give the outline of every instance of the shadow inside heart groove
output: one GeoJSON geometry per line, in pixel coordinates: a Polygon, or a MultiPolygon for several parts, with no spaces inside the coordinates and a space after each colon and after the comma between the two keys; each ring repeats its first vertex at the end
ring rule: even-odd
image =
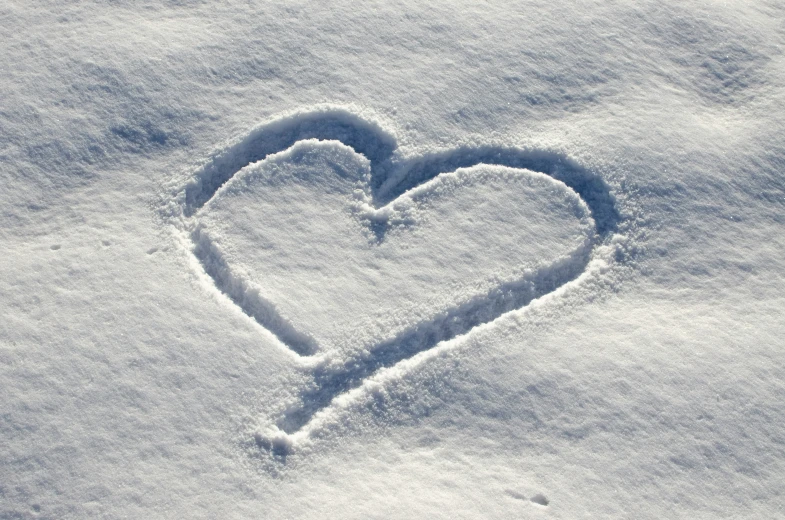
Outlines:
{"type": "MultiPolygon", "coordinates": [[[[313,374],[315,385],[301,394],[301,406],[288,412],[278,425],[284,432],[291,433],[303,429],[318,411],[328,406],[335,397],[359,385],[376,372],[490,321],[509,311],[523,307],[533,300],[578,277],[589,262],[593,247],[606,241],[615,230],[620,218],[607,185],[598,176],[562,155],[545,151],[486,146],[482,147],[460,147],[405,160],[395,156],[396,139],[379,126],[344,109],[329,108],[315,111],[299,113],[259,127],[242,140],[218,153],[198,171],[185,190],[181,211],[186,218],[198,219],[199,211],[233,176],[247,165],[288,149],[299,141],[310,139],[339,141],[370,160],[371,175],[370,190],[374,207],[380,207],[411,189],[444,173],[481,164],[503,166],[540,172],[562,182],[574,191],[588,206],[596,227],[596,236],[591,243],[572,252],[570,256],[513,282],[502,284],[483,296],[458,305],[438,317],[419,324],[355,357],[338,367],[332,364],[315,368],[313,374]]],[[[194,253],[217,287],[247,314],[275,335],[287,346],[301,355],[313,355],[318,348],[313,339],[302,333],[277,313],[275,306],[235,274],[207,235],[195,224],[191,229],[194,253]]],[[[383,241],[387,229],[383,222],[373,228],[378,241],[383,241]]]]}

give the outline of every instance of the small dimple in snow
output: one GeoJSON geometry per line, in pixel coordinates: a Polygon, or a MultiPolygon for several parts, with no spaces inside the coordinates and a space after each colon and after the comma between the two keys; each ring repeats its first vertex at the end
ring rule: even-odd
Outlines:
{"type": "Polygon", "coordinates": [[[539,493],[531,497],[530,501],[535,504],[541,506],[545,507],[549,505],[549,501],[543,494],[539,493]]]}
{"type": "Polygon", "coordinates": [[[522,500],[520,501],[526,500],[526,499],[525,495],[514,490],[508,489],[506,491],[505,489],[505,494],[517,500],[522,500]]]}

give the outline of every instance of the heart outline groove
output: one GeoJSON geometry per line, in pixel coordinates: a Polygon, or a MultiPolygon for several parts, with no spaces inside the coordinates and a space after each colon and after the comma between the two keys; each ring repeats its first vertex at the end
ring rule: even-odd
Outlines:
{"type": "MultiPolygon", "coordinates": [[[[327,409],[336,398],[357,388],[374,375],[450,339],[466,334],[476,327],[517,309],[579,277],[585,270],[598,246],[609,243],[621,220],[608,185],[596,174],[559,153],[502,146],[463,146],[409,158],[397,156],[397,142],[392,132],[346,108],[327,106],[279,117],[257,127],[244,137],[217,152],[182,185],[178,187],[165,210],[178,229],[187,235],[192,253],[205,273],[223,294],[244,313],[271,333],[302,360],[317,359],[318,345],[281,316],[274,305],[242,277],[233,272],[209,237],[202,232],[198,222],[200,211],[242,168],[290,149],[302,140],[337,141],[370,160],[370,192],[372,206],[379,208],[441,174],[478,165],[499,166],[542,173],[564,184],[587,205],[596,231],[587,246],[576,250],[558,265],[552,264],[522,279],[491,290],[486,297],[458,304],[444,315],[414,326],[401,334],[377,344],[368,353],[340,362],[312,362],[310,368],[315,385],[301,393],[301,406],[287,411],[281,421],[267,433],[256,435],[256,445],[276,455],[284,456],[292,450],[295,440],[307,437],[317,414],[327,409]]],[[[383,240],[387,227],[382,218],[374,230],[377,240],[383,240]]]]}

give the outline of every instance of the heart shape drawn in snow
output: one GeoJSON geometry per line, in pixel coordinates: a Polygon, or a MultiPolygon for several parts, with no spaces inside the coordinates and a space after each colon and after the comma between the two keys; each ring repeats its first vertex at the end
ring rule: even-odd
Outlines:
{"type": "Polygon", "coordinates": [[[283,117],[255,128],[249,135],[218,152],[193,175],[168,208],[193,245],[192,251],[207,275],[224,295],[301,359],[308,360],[316,384],[301,394],[300,405],[287,411],[272,434],[256,438],[259,445],[284,453],[296,439],[308,436],[317,415],[324,415],[334,401],[384,369],[523,306],[582,275],[597,246],[608,242],[620,219],[608,187],[599,177],[558,153],[493,146],[458,147],[406,159],[397,154],[394,134],[344,108],[327,107],[283,117]]]}

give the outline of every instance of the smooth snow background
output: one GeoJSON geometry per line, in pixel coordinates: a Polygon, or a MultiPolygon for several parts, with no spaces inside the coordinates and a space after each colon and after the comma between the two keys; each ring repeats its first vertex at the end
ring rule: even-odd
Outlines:
{"type": "Polygon", "coordinates": [[[541,2],[419,5],[404,3],[355,4],[147,3],[78,4],[7,2],[0,9],[3,78],[0,84],[0,208],[3,254],[0,263],[0,516],[12,518],[111,518],[494,517],[775,518],[785,514],[785,355],[782,347],[784,298],[783,55],[785,8],[780,2],[708,2],[541,2]],[[250,435],[305,379],[287,354],[266,340],[242,313],[207,294],[182,248],[157,216],[172,179],[194,170],[215,148],[275,114],[324,102],[357,106],[392,125],[406,154],[488,139],[561,151],[600,173],[614,189],[633,241],[622,268],[479,329],[346,410],[306,453],[292,454],[283,465],[255,454],[250,435]],[[529,500],[541,492],[549,503],[544,507],[529,500]]]}

